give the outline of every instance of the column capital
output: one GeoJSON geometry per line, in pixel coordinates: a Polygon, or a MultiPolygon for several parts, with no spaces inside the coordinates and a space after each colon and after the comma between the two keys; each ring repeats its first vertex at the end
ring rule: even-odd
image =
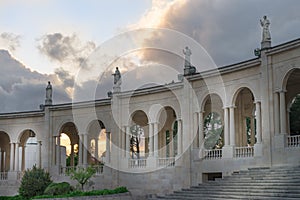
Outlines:
{"type": "Polygon", "coordinates": [[[261,100],[257,100],[252,103],[256,104],[261,104],[261,100]]]}
{"type": "Polygon", "coordinates": [[[282,90],[277,91],[280,93],[286,93],[288,91],[286,89],[282,89],[282,90]]]}
{"type": "Polygon", "coordinates": [[[196,113],[203,114],[206,112],[202,110],[200,110],[196,113]]]}
{"type": "Polygon", "coordinates": [[[224,109],[229,109],[231,107],[229,106],[225,106],[221,108],[223,109],[226,110],[224,109]]]}
{"type": "Polygon", "coordinates": [[[235,109],[237,107],[234,105],[232,105],[227,108],[231,109],[235,109]]]}
{"type": "Polygon", "coordinates": [[[182,121],[182,118],[178,118],[175,120],[179,121],[182,121]]]}

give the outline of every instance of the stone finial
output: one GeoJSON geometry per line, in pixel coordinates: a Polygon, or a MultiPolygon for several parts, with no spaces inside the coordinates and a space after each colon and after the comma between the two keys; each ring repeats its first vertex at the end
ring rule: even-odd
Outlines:
{"type": "Polygon", "coordinates": [[[46,88],[46,94],[45,105],[52,105],[52,86],[49,80],[48,83],[48,84],[46,88]]]}

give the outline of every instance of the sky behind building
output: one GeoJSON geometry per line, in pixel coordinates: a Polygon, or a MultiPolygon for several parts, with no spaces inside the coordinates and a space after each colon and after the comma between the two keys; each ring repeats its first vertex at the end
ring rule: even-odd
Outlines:
{"type": "MultiPolygon", "coordinates": [[[[0,78],[0,112],[18,111],[36,109],[44,100],[44,89],[49,79],[54,84],[54,102],[59,103],[71,101],[73,93],[73,87],[76,81],[74,77],[86,59],[106,42],[111,40],[119,34],[141,28],[165,28],[179,32],[194,40],[204,48],[218,66],[230,64],[252,58],[254,49],[260,47],[261,35],[261,28],[258,21],[266,14],[271,22],[272,46],[300,37],[300,13],[298,9],[300,5],[300,1],[296,0],[194,0],[122,0],[102,1],[90,0],[86,1],[56,0],[0,0],[0,49],[5,50],[0,53],[0,68],[5,77],[0,78]],[[10,55],[5,52],[9,50],[10,55]]],[[[119,59],[117,63],[123,73],[133,70],[142,63],[157,63],[156,67],[178,65],[177,70],[181,70],[182,60],[173,58],[162,52],[147,50],[142,50],[137,55],[119,59]]],[[[137,73],[128,73],[128,80],[137,79],[143,80],[158,76],[149,64],[144,70],[145,74],[137,73]]],[[[166,42],[171,39],[164,35],[150,35],[145,43],[155,45],[166,42]]],[[[101,95],[94,98],[106,97],[106,92],[112,88],[112,77],[107,77],[102,83],[101,95]]],[[[181,54],[184,45],[178,44],[174,41],[168,41],[176,54],[181,54]]],[[[86,91],[94,81],[87,80],[80,85],[81,91],[86,91]]],[[[198,56],[192,53],[192,62],[198,56]]]]}

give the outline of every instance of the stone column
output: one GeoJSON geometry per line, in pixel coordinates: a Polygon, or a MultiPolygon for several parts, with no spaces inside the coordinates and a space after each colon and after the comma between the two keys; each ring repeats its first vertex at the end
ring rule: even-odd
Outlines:
{"type": "Polygon", "coordinates": [[[287,133],[286,122],[286,111],[285,96],[285,92],[287,91],[281,91],[280,94],[280,121],[281,134],[285,134],[287,133]]]}
{"type": "Polygon", "coordinates": [[[178,156],[181,155],[182,151],[182,120],[180,119],[177,120],[178,126],[178,134],[177,132],[178,138],[178,143],[177,141],[178,145],[178,156]]]}
{"type": "Polygon", "coordinates": [[[87,160],[87,156],[88,142],[87,134],[83,134],[83,148],[82,146],[83,154],[83,163],[84,167],[86,167],[88,163],[87,160]]]}
{"type": "Polygon", "coordinates": [[[126,152],[126,156],[124,157],[129,158],[130,158],[130,126],[126,126],[126,150],[125,148],[126,152]]]}
{"type": "Polygon", "coordinates": [[[274,110],[275,124],[274,122],[275,128],[275,134],[279,134],[280,132],[280,116],[279,101],[279,96],[278,92],[275,92],[274,95],[274,110]]]}
{"type": "Polygon", "coordinates": [[[228,109],[230,109],[230,144],[231,146],[235,146],[235,125],[234,112],[235,106],[232,106],[228,109]]]}
{"type": "Polygon", "coordinates": [[[78,165],[81,166],[83,162],[83,158],[82,160],[83,156],[82,152],[83,150],[82,143],[83,141],[82,140],[83,138],[81,134],[79,135],[78,148],[78,165]]]}
{"type": "Polygon", "coordinates": [[[95,139],[95,157],[98,161],[99,158],[98,151],[98,142],[99,138],[97,136],[95,139]]]}
{"type": "Polygon", "coordinates": [[[74,166],[75,165],[74,160],[74,145],[75,144],[71,143],[71,148],[70,161],[70,166],[74,166]]]}
{"type": "Polygon", "coordinates": [[[201,111],[198,113],[199,117],[198,116],[199,123],[198,121],[199,125],[199,137],[198,139],[199,141],[198,140],[199,146],[200,149],[203,145],[204,139],[204,123],[203,116],[204,112],[202,111],[201,111]]]}
{"type": "Polygon", "coordinates": [[[261,126],[261,105],[259,101],[257,101],[256,103],[255,101],[256,109],[256,130],[257,138],[257,142],[259,145],[262,141],[261,126]]]}
{"type": "Polygon", "coordinates": [[[57,162],[56,162],[58,167],[62,166],[61,165],[61,156],[60,141],[60,135],[56,137],[57,139],[57,162]]]}
{"type": "Polygon", "coordinates": [[[149,123],[149,156],[153,156],[153,124],[151,123],[149,123]]]}
{"type": "Polygon", "coordinates": [[[42,144],[41,143],[43,142],[39,141],[38,142],[38,159],[37,164],[38,162],[38,167],[41,168],[42,166],[42,164],[40,163],[42,163],[41,160],[42,162],[41,149],[42,144]]]}
{"type": "Polygon", "coordinates": [[[198,112],[194,112],[196,113],[193,113],[193,131],[192,135],[193,143],[193,148],[198,148],[196,147],[200,145],[198,144],[197,146],[197,143],[199,142],[199,138],[197,142],[197,136],[199,136],[197,133],[198,128],[199,124],[198,125],[199,121],[198,117],[199,113],[198,112]]]}
{"type": "Polygon", "coordinates": [[[230,139],[229,132],[229,124],[228,111],[228,107],[224,107],[223,110],[224,108],[224,144],[225,146],[229,146],[230,144],[229,137],[230,139]]]}
{"type": "Polygon", "coordinates": [[[2,151],[0,147],[0,173],[2,170],[2,151]]]}
{"type": "Polygon", "coordinates": [[[110,163],[110,132],[106,132],[106,162],[109,163],[110,163]]]}
{"type": "Polygon", "coordinates": [[[15,171],[17,171],[18,173],[19,169],[19,144],[17,141],[15,148],[15,171]]]}
{"type": "Polygon", "coordinates": [[[174,146],[173,143],[174,145],[173,141],[174,143],[173,138],[173,129],[171,129],[169,133],[170,135],[169,151],[169,157],[174,157],[174,146]]]}
{"type": "Polygon", "coordinates": [[[155,122],[154,125],[154,157],[157,158],[158,156],[158,122],[155,122]]]}
{"type": "Polygon", "coordinates": [[[10,171],[14,171],[14,143],[11,142],[10,145],[11,145],[10,156],[10,171]]]}

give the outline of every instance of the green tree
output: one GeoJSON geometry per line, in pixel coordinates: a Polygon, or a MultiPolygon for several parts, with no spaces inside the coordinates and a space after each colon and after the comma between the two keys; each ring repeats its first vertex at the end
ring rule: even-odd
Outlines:
{"type": "Polygon", "coordinates": [[[24,176],[22,177],[21,184],[19,189],[19,193],[24,199],[28,199],[35,196],[40,195],[42,195],[44,191],[52,182],[52,181],[48,172],[45,172],[44,169],[39,168],[34,165],[32,169],[27,169],[25,172],[24,176]]]}
{"type": "Polygon", "coordinates": [[[81,186],[82,191],[84,190],[84,186],[89,180],[91,178],[95,175],[96,171],[92,166],[88,166],[87,168],[79,167],[76,169],[70,170],[70,172],[68,174],[72,180],[76,180],[81,186]]]}
{"type": "Polygon", "coordinates": [[[297,94],[292,103],[292,105],[290,109],[290,127],[291,135],[299,135],[300,133],[300,94],[297,94]]]}
{"type": "Polygon", "coordinates": [[[140,157],[140,146],[141,138],[144,133],[143,129],[138,125],[132,125],[130,129],[131,133],[130,144],[130,150],[132,154],[132,157],[133,159],[135,155],[138,160],[140,157]]]}

